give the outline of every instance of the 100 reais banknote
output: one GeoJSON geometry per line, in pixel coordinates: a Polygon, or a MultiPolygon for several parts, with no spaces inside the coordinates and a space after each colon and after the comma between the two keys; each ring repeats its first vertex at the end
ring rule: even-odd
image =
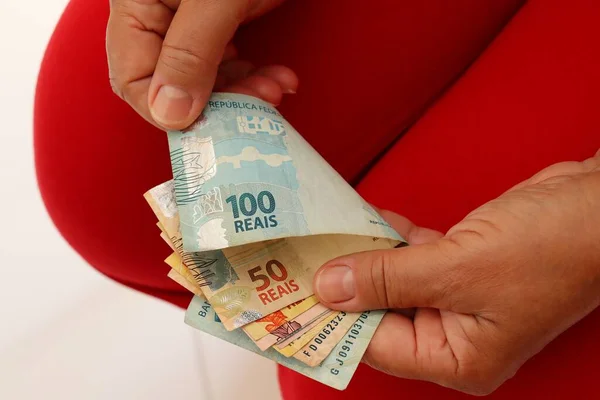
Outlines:
{"type": "Polygon", "coordinates": [[[199,120],[185,132],[169,132],[168,136],[174,180],[150,190],[145,196],[157,215],[164,236],[168,238],[175,255],[168,260],[174,271],[171,276],[197,294],[186,315],[186,322],[199,329],[256,352],[331,386],[342,389],[348,384],[383,314],[381,311],[361,314],[341,314],[307,303],[307,309],[287,320],[280,310],[313,296],[312,282],[315,272],[326,262],[337,257],[361,251],[392,248],[405,242],[303,138],[270,104],[250,96],[220,93],[212,96],[199,120]],[[345,339],[347,351],[337,349],[345,339]],[[267,321],[282,321],[278,327],[267,321]],[[265,326],[275,330],[264,333],[265,326]]]}

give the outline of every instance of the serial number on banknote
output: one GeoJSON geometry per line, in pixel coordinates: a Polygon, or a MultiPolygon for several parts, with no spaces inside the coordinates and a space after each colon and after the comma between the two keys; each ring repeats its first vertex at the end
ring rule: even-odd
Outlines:
{"type": "MultiPolygon", "coordinates": [[[[367,318],[371,311],[367,311],[362,313],[358,320],[355,322],[348,335],[348,339],[345,339],[344,345],[342,345],[337,354],[335,360],[340,368],[343,367],[345,359],[348,357],[348,353],[352,350],[352,346],[356,343],[354,342],[360,333],[360,331],[365,323],[365,319],[367,318]]],[[[330,373],[334,375],[338,375],[340,373],[339,369],[335,368],[331,368],[330,373]]]]}
{"type": "MultiPolygon", "coordinates": [[[[326,338],[338,327],[339,323],[347,314],[343,311],[338,314],[336,318],[330,321],[325,327],[316,337],[312,339],[312,343],[309,345],[309,349],[316,352],[318,349],[317,345],[321,345],[326,338]]],[[[302,351],[307,357],[311,357],[311,354],[306,350],[302,351]]]]}

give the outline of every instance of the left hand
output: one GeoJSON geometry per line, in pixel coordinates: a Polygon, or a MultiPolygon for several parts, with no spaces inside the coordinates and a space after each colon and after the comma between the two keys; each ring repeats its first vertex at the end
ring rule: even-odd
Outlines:
{"type": "Polygon", "coordinates": [[[260,16],[278,6],[284,0],[221,0],[217,1],[183,0],[110,0],[111,12],[107,27],[106,47],[111,84],[113,91],[149,122],[163,130],[181,130],[191,125],[200,115],[213,91],[240,93],[258,97],[274,105],[280,104],[284,93],[295,93],[298,83],[298,77],[291,69],[280,65],[269,65],[256,68],[247,61],[238,59],[232,39],[239,26],[260,16]]]}
{"type": "Polygon", "coordinates": [[[430,381],[471,394],[488,394],[517,372],[519,367],[557,336],[600,305],[600,153],[584,162],[567,162],[553,165],[474,211],[445,234],[415,226],[406,219],[390,212],[381,213],[412,246],[404,248],[354,254],[330,261],[315,275],[315,291],[323,304],[336,310],[359,311],[370,309],[415,309],[414,316],[393,312],[387,313],[372,340],[365,356],[365,361],[376,368],[396,376],[430,381]]]}

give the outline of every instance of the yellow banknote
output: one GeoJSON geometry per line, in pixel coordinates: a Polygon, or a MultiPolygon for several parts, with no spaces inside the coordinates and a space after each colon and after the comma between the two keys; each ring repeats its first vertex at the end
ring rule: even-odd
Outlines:
{"type": "Polygon", "coordinates": [[[281,349],[286,347],[293,342],[297,340],[309,332],[315,327],[324,322],[332,318],[333,315],[338,312],[329,310],[313,320],[300,330],[294,333],[278,343],[273,347],[281,349]]]}
{"type": "Polygon", "coordinates": [[[309,341],[305,345],[300,351],[296,352],[293,357],[312,367],[319,365],[343,339],[347,342],[341,346],[342,351],[348,351],[354,344],[357,339],[361,329],[364,325],[364,321],[357,322],[361,317],[366,320],[367,314],[341,312],[336,318],[332,319],[331,323],[327,324],[309,341]],[[350,334],[344,339],[349,330],[350,334]]]}
{"type": "Polygon", "coordinates": [[[269,333],[269,334],[258,340],[254,341],[258,348],[264,351],[274,345],[283,343],[285,340],[288,343],[294,340],[302,334],[305,333],[332,313],[332,310],[319,303],[295,318],[269,333]]]}
{"type": "Polygon", "coordinates": [[[341,312],[334,312],[297,339],[288,344],[282,348],[280,345],[274,346],[275,350],[287,357],[289,357],[293,355],[299,351],[309,342],[317,335],[329,324],[335,323],[336,320],[341,312]]]}
{"type": "Polygon", "coordinates": [[[173,194],[173,185],[172,181],[168,181],[149,190],[143,195],[145,199],[158,219],[159,223],[162,227],[161,230],[169,235],[169,237],[181,236],[179,233],[179,216],[175,198],[173,194]]]}
{"type": "Polygon", "coordinates": [[[204,297],[200,289],[200,288],[191,283],[184,277],[175,270],[171,269],[167,275],[171,279],[189,291],[197,296],[204,297]]]}
{"type": "MultiPolygon", "coordinates": [[[[180,258],[170,256],[167,260],[169,260],[168,265],[171,266],[170,263],[178,266],[177,269],[171,269],[167,276],[178,283],[182,286],[200,297],[205,298],[201,290],[199,285],[194,278],[193,274],[189,270],[185,264],[181,262],[180,258]],[[182,272],[177,272],[178,269],[182,272]]],[[[162,224],[158,221],[157,225],[161,231],[160,237],[167,243],[172,250],[176,252],[177,250],[165,230],[162,224]]],[[[177,256],[177,253],[172,253],[177,256]]]]}
{"type": "Polygon", "coordinates": [[[188,281],[197,288],[199,288],[206,283],[206,271],[197,264],[203,259],[196,253],[188,253],[183,251],[183,243],[179,227],[180,222],[172,187],[172,181],[168,181],[151,189],[144,194],[145,199],[158,219],[157,225],[162,232],[161,236],[167,243],[177,254],[179,258],[171,256],[165,261],[188,281]],[[171,264],[178,266],[174,268],[171,264]]]}
{"type": "Polygon", "coordinates": [[[174,252],[168,257],[163,261],[168,265],[179,275],[186,280],[189,285],[194,287],[193,293],[198,294],[199,297],[206,298],[202,292],[201,288],[196,281],[193,275],[187,267],[183,263],[179,255],[174,252]]]}
{"type": "Polygon", "coordinates": [[[169,246],[175,253],[177,250],[171,241],[171,240],[165,232],[161,232],[160,236],[169,246]]]}
{"type": "Polygon", "coordinates": [[[247,333],[249,337],[255,341],[260,339],[279,327],[305,312],[318,303],[317,297],[313,295],[305,299],[287,306],[258,320],[243,326],[243,330],[247,333]]]}

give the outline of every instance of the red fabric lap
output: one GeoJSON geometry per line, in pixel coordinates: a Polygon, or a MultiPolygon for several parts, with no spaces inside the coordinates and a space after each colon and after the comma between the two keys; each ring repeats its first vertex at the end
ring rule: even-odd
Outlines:
{"type": "MultiPolygon", "coordinates": [[[[600,3],[591,0],[570,2],[541,0],[530,2],[524,6],[490,47],[467,72],[376,165],[358,186],[359,193],[378,206],[406,215],[421,225],[446,230],[472,210],[548,165],[565,160],[581,160],[591,156],[600,148],[600,73],[600,56],[596,50],[600,31],[600,3]]],[[[489,399],[600,399],[597,362],[600,357],[600,309],[596,311],[559,337],[523,367],[516,376],[491,395],[489,399]]],[[[284,368],[279,369],[285,399],[306,399],[305,393],[319,392],[319,398],[353,400],[394,396],[406,399],[423,399],[466,400],[472,397],[428,383],[395,379],[362,365],[346,393],[326,388],[284,368]]]]}

